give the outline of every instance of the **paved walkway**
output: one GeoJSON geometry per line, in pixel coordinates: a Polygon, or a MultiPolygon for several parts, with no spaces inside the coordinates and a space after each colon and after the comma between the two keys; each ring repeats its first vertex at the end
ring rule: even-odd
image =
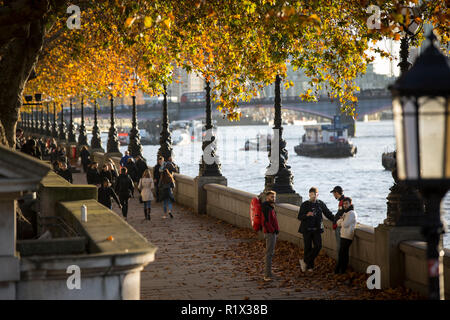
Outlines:
{"type": "MultiPolygon", "coordinates": [[[[334,266],[334,261],[322,254],[318,257],[316,270],[311,274],[306,275],[301,272],[297,262],[301,254],[299,248],[285,241],[277,242],[273,266],[277,279],[268,283],[262,282],[264,251],[264,244],[251,230],[241,229],[207,215],[198,215],[187,209],[175,204],[173,212],[174,218],[162,219],[162,203],[152,203],[151,221],[144,221],[143,205],[139,203],[136,192],[136,198],[129,201],[128,223],[158,247],[155,260],[146,267],[141,274],[141,299],[258,299],[395,299],[418,298],[405,290],[371,291],[365,288],[366,275],[352,272],[344,276],[336,276],[332,273],[334,266]]],[[[74,174],[74,183],[86,183],[84,174],[74,174]]],[[[114,203],[113,210],[121,215],[120,209],[114,203]]]]}

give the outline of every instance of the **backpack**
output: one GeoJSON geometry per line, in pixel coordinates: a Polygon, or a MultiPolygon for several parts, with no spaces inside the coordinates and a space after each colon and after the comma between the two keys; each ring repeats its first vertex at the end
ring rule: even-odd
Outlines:
{"type": "Polygon", "coordinates": [[[261,203],[259,199],[256,197],[252,199],[250,206],[250,216],[252,227],[255,231],[259,231],[262,229],[263,221],[263,215],[261,207],[261,203]]]}

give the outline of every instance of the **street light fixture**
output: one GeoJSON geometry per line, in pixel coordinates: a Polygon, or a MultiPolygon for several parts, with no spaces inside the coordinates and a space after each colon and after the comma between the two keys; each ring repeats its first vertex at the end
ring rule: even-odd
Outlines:
{"type": "Polygon", "coordinates": [[[425,201],[426,225],[423,226],[423,233],[427,240],[427,251],[429,282],[429,299],[444,299],[441,234],[446,230],[441,218],[440,207],[441,201],[450,187],[450,65],[449,61],[434,44],[435,36],[432,31],[428,37],[430,44],[418,58],[409,71],[404,73],[390,88],[393,98],[393,111],[397,149],[397,172],[399,181],[418,188],[425,201]]]}

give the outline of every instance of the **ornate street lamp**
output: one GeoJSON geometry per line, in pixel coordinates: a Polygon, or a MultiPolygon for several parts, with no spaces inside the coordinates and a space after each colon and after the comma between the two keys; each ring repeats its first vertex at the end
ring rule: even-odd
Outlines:
{"type": "Polygon", "coordinates": [[[74,127],[73,120],[73,111],[72,98],[70,98],[70,117],[68,131],[68,142],[71,143],[76,143],[76,139],[74,127]]]}
{"type": "Polygon", "coordinates": [[[199,176],[222,176],[221,169],[221,165],[219,161],[218,155],[216,155],[216,151],[217,145],[216,138],[214,135],[212,121],[210,92],[211,90],[209,81],[206,81],[206,88],[205,86],[206,94],[206,123],[204,129],[206,134],[203,138],[202,147],[202,153],[201,162],[199,166],[199,176]],[[205,155],[209,158],[205,163],[205,155]],[[206,151],[204,151],[208,148],[211,148],[206,151]]]}
{"type": "Polygon", "coordinates": [[[57,103],[53,102],[53,113],[52,132],[51,134],[53,138],[57,139],[58,137],[57,125],[56,120],[56,104],[57,103]]]}
{"type": "Polygon", "coordinates": [[[64,118],[64,113],[63,104],[61,104],[61,111],[60,115],[61,115],[60,119],[59,134],[59,138],[60,142],[66,142],[67,140],[66,123],[65,125],[64,118]]]}
{"type": "Polygon", "coordinates": [[[94,125],[92,129],[91,147],[93,150],[97,149],[99,150],[103,150],[101,141],[100,132],[98,125],[98,113],[97,108],[98,108],[97,104],[97,100],[95,98],[94,103],[94,125]]]}
{"type": "Polygon", "coordinates": [[[49,109],[49,104],[47,101],[46,106],[46,116],[45,131],[45,135],[48,137],[52,136],[51,135],[50,123],[49,118],[50,120],[49,109]]]}
{"type": "Polygon", "coordinates": [[[140,140],[140,136],[138,128],[137,118],[136,99],[135,93],[138,83],[139,85],[140,80],[136,73],[133,74],[134,86],[134,92],[132,98],[132,127],[130,131],[130,139],[128,147],[128,151],[129,151],[131,156],[135,158],[135,157],[140,156],[142,157],[142,151],[143,149],[140,140]]]}
{"type": "Polygon", "coordinates": [[[81,100],[81,123],[79,128],[78,145],[81,146],[88,145],[87,138],[85,123],[84,116],[84,97],[82,97],[81,100]]]}
{"type": "Polygon", "coordinates": [[[277,192],[277,202],[287,202],[297,205],[301,205],[301,197],[297,194],[293,188],[293,176],[289,166],[287,164],[288,156],[288,152],[286,149],[286,142],[282,136],[283,129],[281,115],[281,77],[277,74],[275,84],[275,100],[274,107],[275,111],[274,124],[273,128],[274,132],[273,140],[271,144],[271,150],[269,154],[270,164],[266,172],[265,181],[265,187],[264,191],[272,190],[277,192]],[[272,155],[272,151],[276,151],[276,155],[272,155]],[[278,146],[277,150],[274,150],[274,145],[276,149],[277,144],[278,146]],[[275,141],[276,138],[279,141],[275,141]]]}
{"type": "Polygon", "coordinates": [[[173,153],[171,135],[168,126],[168,121],[169,123],[168,116],[167,95],[167,91],[165,83],[164,86],[164,91],[163,96],[164,94],[163,107],[162,128],[160,134],[160,147],[157,154],[163,156],[166,161],[172,154],[173,153]]]}
{"type": "MultiPolygon", "coordinates": [[[[117,129],[115,128],[114,109],[114,102],[113,95],[111,92],[110,97],[110,127],[108,136],[107,147],[107,153],[120,153],[119,146],[120,146],[119,142],[117,129]]],[[[110,85],[110,90],[112,90],[112,86],[113,84],[110,85]]]]}
{"type": "Polygon", "coordinates": [[[393,98],[393,110],[397,150],[397,160],[398,180],[412,186],[418,188],[424,199],[425,203],[426,223],[423,227],[423,233],[427,240],[427,250],[429,285],[429,299],[444,299],[442,252],[442,243],[441,236],[445,231],[440,212],[441,201],[450,186],[450,62],[433,43],[436,38],[432,32],[428,37],[430,44],[426,49],[417,59],[411,69],[400,77],[390,88],[393,98]]]}
{"type": "MultiPolygon", "coordinates": [[[[426,218],[424,214],[424,205],[417,189],[407,185],[398,183],[397,168],[392,169],[392,175],[394,182],[387,197],[387,217],[384,221],[384,224],[392,226],[415,226],[423,224],[423,220],[426,218]]],[[[423,26],[416,22],[415,18],[421,16],[419,7],[404,7],[402,11],[405,23],[401,24],[403,31],[401,32],[402,36],[400,48],[400,62],[398,65],[400,68],[400,76],[407,72],[411,65],[408,61],[409,53],[409,44],[420,32],[423,26]]],[[[394,151],[394,160],[397,156],[397,151],[394,151]]]]}

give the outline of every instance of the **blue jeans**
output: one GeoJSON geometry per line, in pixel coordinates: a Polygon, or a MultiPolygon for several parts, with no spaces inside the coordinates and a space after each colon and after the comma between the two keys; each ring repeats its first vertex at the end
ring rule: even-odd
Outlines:
{"type": "Polygon", "coordinates": [[[167,211],[167,207],[171,213],[172,209],[172,203],[170,199],[169,198],[165,198],[167,199],[164,199],[163,204],[164,213],[168,212],[167,211]]]}
{"type": "Polygon", "coordinates": [[[151,200],[147,201],[145,201],[144,204],[144,209],[151,209],[151,200]]]}

